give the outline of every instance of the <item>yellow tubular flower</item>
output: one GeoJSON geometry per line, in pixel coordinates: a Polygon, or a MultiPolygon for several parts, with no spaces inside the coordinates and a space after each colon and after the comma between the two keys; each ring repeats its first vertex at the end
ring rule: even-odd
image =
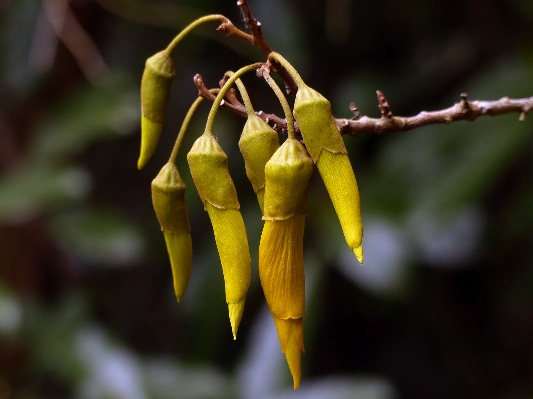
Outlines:
{"type": "Polygon", "coordinates": [[[161,170],[151,184],[153,205],[164,236],[172,268],[174,289],[177,301],[180,301],[187,287],[191,271],[192,263],[192,243],[187,210],[184,197],[185,190],[185,186],[174,163],[168,162],[161,170]]]}
{"type": "Polygon", "coordinates": [[[294,105],[294,116],[299,125],[305,145],[311,157],[315,163],[324,182],[337,214],[347,243],[361,263],[363,263],[362,237],[363,233],[359,193],[353,170],[351,166],[343,140],[335,125],[330,102],[322,95],[306,85],[296,71],[283,57],[276,53],[271,53],[270,57],[280,62],[296,81],[298,88],[294,105]]]}
{"type": "Polygon", "coordinates": [[[313,163],[303,146],[295,138],[288,138],[265,165],[265,187],[264,218],[265,222],[260,242],[259,253],[259,276],[266,300],[275,322],[282,350],[286,357],[293,378],[294,390],[299,387],[301,376],[301,352],[304,352],[303,331],[303,318],[305,311],[305,284],[303,250],[303,239],[305,220],[307,189],[313,168],[313,163]]]}
{"type": "Polygon", "coordinates": [[[228,170],[228,163],[227,156],[222,149],[213,135],[209,133],[205,133],[196,140],[187,157],[191,173],[198,192],[211,221],[215,235],[215,239],[221,262],[225,281],[225,289],[233,335],[235,339],[244,308],[245,299],[251,278],[250,257],[246,229],[239,208],[236,190],[228,170]]]}

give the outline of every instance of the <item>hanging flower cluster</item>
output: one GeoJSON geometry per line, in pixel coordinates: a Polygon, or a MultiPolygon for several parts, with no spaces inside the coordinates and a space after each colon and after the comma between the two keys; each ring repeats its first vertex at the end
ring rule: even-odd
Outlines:
{"type": "MultiPolygon", "coordinates": [[[[236,189],[228,170],[228,158],[213,133],[214,119],[229,88],[236,84],[246,107],[247,119],[238,144],[245,162],[246,173],[256,194],[264,222],[259,248],[259,275],[266,301],[274,320],[282,350],[285,354],[293,380],[295,389],[299,387],[301,375],[301,354],[304,350],[303,319],[305,312],[305,287],[303,241],[308,185],[315,166],[321,175],[339,219],[347,243],[359,261],[363,262],[362,237],[362,224],[358,188],[343,140],[334,122],[329,101],[320,94],[306,85],[291,64],[279,54],[271,52],[266,63],[256,63],[225,74],[225,82],[221,89],[212,89],[210,93],[217,94],[208,117],[204,133],[194,143],[187,156],[190,171],[197,190],[211,221],[224,276],[226,299],[232,331],[235,340],[244,308],[246,295],[251,279],[251,264],[246,228],[240,212],[236,189]],[[239,76],[254,69],[265,79],[278,98],[285,114],[288,134],[286,139],[280,146],[278,133],[256,114],[239,76]],[[299,87],[292,112],[284,95],[270,75],[270,61],[281,64],[299,87]],[[295,137],[295,119],[298,124],[304,144],[295,137]]],[[[186,129],[196,109],[203,99],[199,97],[189,109],[169,159],[152,183],[152,196],[154,209],[164,235],[172,270],[175,293],[178,303],[185,293],[192,267],[192,245],[188,215],[184,197],[185,185],[176,166],[176,159],[186,129]]],[[[211,15],[199,19],[186,28],[163,50],[148,59],[141,82],[142,130],[141,148],[138,164],[139,170],[145,166],[156,148],[167,113],[171,83],[175,75],[171,53],[184,36],[197,26],[207,21],[229,21],[221,15],[211,15]]]]}

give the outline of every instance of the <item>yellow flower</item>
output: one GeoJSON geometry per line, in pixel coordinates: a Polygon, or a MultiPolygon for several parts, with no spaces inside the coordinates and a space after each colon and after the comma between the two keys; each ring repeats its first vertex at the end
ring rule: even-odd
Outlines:
{"type": "Polygon", "coordinates": [[[186,186],[180,176],[177,168],[175,164],[168,162],[163,167],[151,185],[153,206],[165,238],[166,245],[172,267],[174,289],[177,301],[180,301],[187,287],[191,272],[192,262],[192,242],[190,233],[189,220],[184,197],[186,186]]]}
{"type": "Polygon", "coordinates": [[[260,242],[259,253],[259,276],[266,300],[274,319],[282,350],[286,357],[293,378],[294,390],[299,387],[301,376],[301,354],[304,350],[303,331],[303,318],[305,311],[305,282],[303,252],[303,239],[305,220],[307,189],[313,169],[313,162],[302,145],[296,139],[288,138],[265,165],[266,183],[265,187],[264,218],[265,222],[260,242]]]}
{"type": "Polygon", "coordinates": [[[246,229],[239,208],[239,204],[234,184],[229,173],[227,156],[222,149],[213,135],[209,133],[205,133],[196,140],[187,157],[191,173],[198,192],[211,221],[222,266],[225,283],[226,300],[228,304],[229,316],[233,335],[235,339],[244,308],[246,294],[249,287],[251,278],[250,257],[246,229]]]}

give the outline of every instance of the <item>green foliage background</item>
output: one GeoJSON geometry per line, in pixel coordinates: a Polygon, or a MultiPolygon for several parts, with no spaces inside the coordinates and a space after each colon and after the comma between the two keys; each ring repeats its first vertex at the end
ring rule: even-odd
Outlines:
{"type": "MultiPolygon", "coordinates": [[[[179,46],[169,117],[157,152],[144,171],[135,170],[140,138],[139,85],[145,58],[162,49],[185,24],[206,13],[223,13],[244,30],[234,1],[70,0],[74,16],[105,58],[108,71],[89,82],[72,53],[46,26],[42,3],[35,0],[0,1],[0,398],[303,398],[527,398],[533,395],[533,137],[531,117],[520,124],[516,115],[429,127],[406,133],[344,137],[360,184],[365,226],[365,266],[360,266],[346,246],[327,194],[317,175],[312,182],[306,233],[307,307],[302,387],[292,393],[290,375],[280,351],[255,270],[261,226],[260,213],[236,144],[244,121],[221,110],[214,130],[228,155],[247,226],[255,271],[237,341],[232,340],[223,291],[222,276],[210,225],[186,167],[185,153],[203,128],[208,106],[196,116],[186,138],[178,164],[186,183],[195,255],[190,287],[179,306],[174,299],[164,241],[151,207],[150,182],[167,159],[181,120],[197,93],[191,78],[200,72],[209,87],[216,87],[224,72],[264,58],[247,43],[215,33],[214,26],[204,26],[179,46]]],[[[533,3],[529,0],[434,0],[430,1],[312,0],[249,1],[272,47],[294,63],[308,84],[331,99],[336,117],[351,117],[347,105],[353,101],[364,115],[379,116],[374,90],[384,91],[396,116],[449,107],[465,91],[471,99],[495,100],[503,96],[528,98],[533,91],[533,3]]],[[[250,75],[244,79],[256,109],[281,114],[281,110],[264,82],[250,75]]]]}

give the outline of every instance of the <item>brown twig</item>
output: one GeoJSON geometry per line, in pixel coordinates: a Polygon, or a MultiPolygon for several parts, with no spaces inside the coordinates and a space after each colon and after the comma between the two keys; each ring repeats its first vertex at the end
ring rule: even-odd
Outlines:
{"type": "Polygon", "coordinates": [[[364,133],[376,133],[381,134],[399,132],[404,132],[432,124],[448,124],[459,120],[473,121],[478,118],[485,115],[494,116],[512,113],[520,113],[519,121],[523,121],[526,115],[533,110],[533,97],[521,99],[511,99],[504,97],[499,100],[493,101],[467,101],[467,94],[461,94],[461,101],[446,109],[431,112],[423,111],[416,115],[411,117],[400,117],[396,116],[376,118],[371,118],[364,116],[356,120],[344,119],[336,119],[336,124],[341,133],[354,136],[364,133]]]}
{"type": "Polygon", "coordinates": [[[379,90],[376,91],[378,102],[378,104],[382,117],[389,119],[393,117],[392,114],[389,104],[386,98],[383,93],[379,90]]]}
{"type": "MultiPolygon", "coordinates": [[[[262,35],[261,23],[255,19],[249,8],[247,0],[237,0],[237,6],[239,7],[245,26],[249,29],[252,34],[253,40],[250,42],[261,51],[261,53],[267,57],[272,51],[272,49],[266,40],[263,34],[262,35]]],[[[288,94],[296,94],[298,88],[292,77],[287,72],[279,63],[273,63],[272,68],[280,77],[284,81],[286,90],[288,94]]]]}
{"type": "Polygon", "coordinates": [[[235,27],[231,21],[227,19],[227,21],[223,23],[218,27],[217,26],[217,30],[226,34],[226,36],[236,36],[248,41],[254,44],[254,39],[252,35],[246,33],[235,27]]]}
{"type": "MultiPolygon", "coordinates": [[[[269,114],[262,111],[258,111],[255,113],[276,130],[283,132],[287,130],[287,124],[285,119],[281,118],[274,114],[269,114]]],[[[198,95],[213,103],[216,98],[205,85],[202,77],[200,74],[196,74],[193,79],[198,91],[198,95]]],[[[247,115],[246,108],[242,105],[232,104],[229,100],[221,104],[222,107],[246,119],[247,115]]]]}

